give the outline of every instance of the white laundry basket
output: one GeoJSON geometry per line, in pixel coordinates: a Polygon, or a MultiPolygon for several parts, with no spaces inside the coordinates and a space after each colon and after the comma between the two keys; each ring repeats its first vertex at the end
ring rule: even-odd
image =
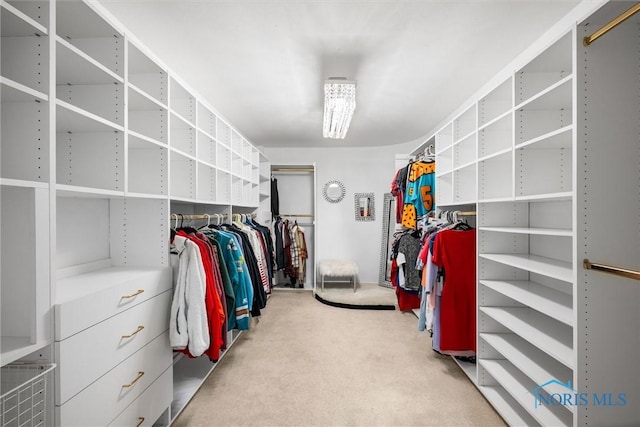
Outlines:
{"type": "Polygon", "coordinates": [[[47,379],[49,373],[55,368],[55,364],[14,363],[3,366],[0,370],[1,393],[0,400],[1,409],[0,418],[0,426],[4,427],[23,426],[47,426],[46,416],[47,412],[47,379]]]}

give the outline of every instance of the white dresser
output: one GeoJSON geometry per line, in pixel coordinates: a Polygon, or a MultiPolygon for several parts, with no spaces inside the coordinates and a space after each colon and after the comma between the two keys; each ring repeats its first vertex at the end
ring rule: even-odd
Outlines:
{"type": "Polygon", "coordinates": [[[112,267],[59,280],[59,291],[55,308],[55,356],[59,366],[56,372],[56,424],[65,426],[110,425],[152,425],[170,405],[173,398],[172,381],[172,354],[168,338],[168,320],[172,294],[171,287],[171,272],[169,268],[144,268],[112,267]]]}

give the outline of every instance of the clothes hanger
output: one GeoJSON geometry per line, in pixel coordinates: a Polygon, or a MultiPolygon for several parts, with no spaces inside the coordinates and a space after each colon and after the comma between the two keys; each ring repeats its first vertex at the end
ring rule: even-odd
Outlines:
{"type": "Polygon", "coordinates": [[[435,161],[435,149],[433,144],[429,144],[431,145],[428,145],[425,151],[424,161],[430,163],[435,161]]]}
{"type": "Polygon", "coordinates": [[[199,228],[199,230],[208,229],[209,229],[211,224],[210,223],[211,216],[208,214],[204,214],[205,217],[206,215],[207,221],[206,225],[203,226],[199,228]]]}

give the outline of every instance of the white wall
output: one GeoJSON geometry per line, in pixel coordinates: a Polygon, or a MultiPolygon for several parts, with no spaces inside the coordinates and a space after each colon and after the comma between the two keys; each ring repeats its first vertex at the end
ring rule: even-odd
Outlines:
{"type": "MultiPolygon", "coordinates": [[[[262,151],[272,164],[283,165],[294,164],[309,165],[315,163],[317,180],[316,195],[316,220],[315,233],[317,253],[316,262],[325,258],[342,258],[355,260],[359,267],[359,282],[364,283],[378,283],[378,278],[382,232],[382,207],[383,195],[389,192],[395,172],[395,155],[413,151],[420,142],[409,142],[404,144],[378,147],[354,148],[321,148],[315,147],[279,148],[262,147],[262,151]],[[354,209],[354,193],[375,193],[375,221],[356,221],[354,209]],[[324,184],[331,180],[339,180],[345,185],[346,195],[342,202],[336,204],[327,202],[322,195],[324,184]]],[[[279,194],[286,190],[279,187],[279,194]]]]}

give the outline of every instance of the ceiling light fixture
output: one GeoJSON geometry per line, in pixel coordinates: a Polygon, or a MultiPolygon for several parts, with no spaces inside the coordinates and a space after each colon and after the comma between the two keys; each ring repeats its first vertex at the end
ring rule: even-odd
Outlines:
{"type": "Polygon", "coordinates": [[[356,82],[347,80],[346,78],[337,78],[333,77],[326,81],[324,85],[325,97],[323,127],[323,134],[324,138],[344,139],[349,128],[356,105],[355,95],[356,91],[356,82]]]}

